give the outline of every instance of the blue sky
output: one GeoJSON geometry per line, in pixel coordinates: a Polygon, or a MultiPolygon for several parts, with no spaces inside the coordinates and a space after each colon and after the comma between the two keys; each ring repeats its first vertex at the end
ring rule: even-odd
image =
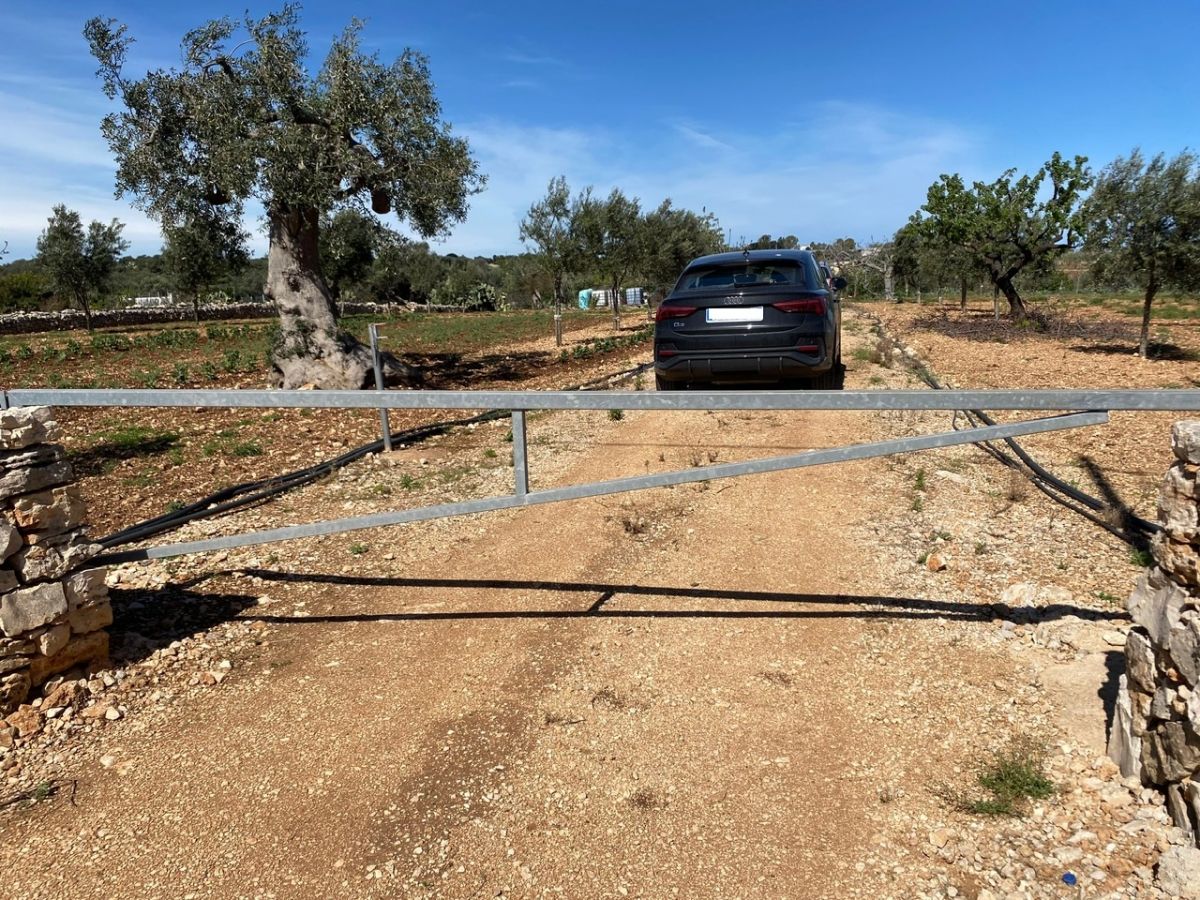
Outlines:
{"type": "MultiPolygon", "coordinates": [[[[387,58],[409,45],[428,54],[446,118],[469,139],[490,184],[439,250],[475,254],[518,251],[517,222],[551,177],[564,173],[573,187],[622,188],[651,206],[668,196],[678,205],[713,210],[733,237],[792,232],[808,242],[850,235],[860,240],[885,239],[923,202],[926,187],[945,171],[990,180],[1009,167],[1034,170],[1053,150],[1086,155],[1096,167],[1139,146],[1148,153],[1200,147],[1200,67],[1197,63],[1200,3],[1026,2],[664,3],[414,3],[361,0],[350,3],[306,3],[302,16],[316,55],[353,14],[366,19],[365,41],[387,58]]],[[[81,34],[82,22],[96,11],[127,23],[138,42],[130,62],[141,69],[175,63],[181,34],[210,17],[267,12],[274,4],[204,0],[178,5],[110,0],[103,4],[6,0],[0,6],[0,237],[16,257],[30,255],[52,205],[63,201],[89,218],[121,218],[136,253],[157,251],[157,226],[113,196],[113,162],[97,126],[107,107],[81,34]]],[[[260,251],[266,244],[257,222],[248,222],[260,251]]]]}

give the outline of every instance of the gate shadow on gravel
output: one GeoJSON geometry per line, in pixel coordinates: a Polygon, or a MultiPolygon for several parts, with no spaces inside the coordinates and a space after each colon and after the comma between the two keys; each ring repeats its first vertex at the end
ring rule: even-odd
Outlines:
{"type": "Polygon", "coordinates": [[[109,594],[115,620],[109,628],[111,660],[118,665],[128,665],[144,660],[157,650],[168,646],[174,641],[193,636],[223,623],[236,619],[242,611],[257,604],[257,597],[248,595],[196,592],[169,585],[159,590],[111,588],[109,594]]]}
{"type": "MultiPolygon", "coordinates": [[[[946,619],[983,622],[1007,618],[1013,611],[999,605],[982,605],[950,601],[871,595],[817,594],[586,582],[453,578],[426,578],[351,576],[315,573],[301,574],[260,569],[246,569],[243,574],[274,582],[362,587],[439,588],[451,590],[543,591],[580,594],[591,600],[588,608],[569,610],[532,610],[518,609],[311,615],[300,618],[273,616],[250,616],[268,622],[434,621],[439,620],[583,618],[590,617],[641,618],[782,618],[946,619]],[[684,609],[644,610],[606,609],[605,604],[614,597],[665,597],[699,601],[773,603],[877,608],[747,610],[684,609]]],[[[1102,611],[1066,604],[1036,608],[1036,620],[1047,621],[1071,615],[1090,621],[1127,620],[1124,611],[1102,611]]]]}

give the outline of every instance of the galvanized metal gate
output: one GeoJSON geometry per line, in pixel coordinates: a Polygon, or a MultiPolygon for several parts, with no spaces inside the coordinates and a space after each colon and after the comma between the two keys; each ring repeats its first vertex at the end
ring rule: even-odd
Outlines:
{"type": "Polygon", "coordinates": [[[506,410],[512,413],[514,491],[505,495],[338,519],[111,553],[96,560],[104,564],[161,558],[471,514],[738,476],[786,470],[1105,424],[1111,411],[1200,411],[1200,390],[1022,390],[778,391],[634,392],[614,391],[333,391],[17,389],[0,392],[0,407],[33,406],[279,408],[506,410]],[[801,453],[538,490],[531,488],[526,435],[526,413],[536,410],[626,410],[705,411],[732,410],[952,411],[967,410],[1055,412],[1059,414],[1010,423],[966,428],[941,433],[807,451],[801,453]]]}

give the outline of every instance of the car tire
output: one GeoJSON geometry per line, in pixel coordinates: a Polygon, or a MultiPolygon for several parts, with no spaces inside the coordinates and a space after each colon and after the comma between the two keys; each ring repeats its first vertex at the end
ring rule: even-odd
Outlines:
{"type": "Polygon", "coordinates": [[[680,391],[685,389],[686,385],[682,382],[674,382],[663,379],[661,375],[655,374],[655,387],[656,391],[680,391]]]}
{"type": "Polygon", "coordinates": [[[817,377],[810,382],[810,387],[819,390],[842,390],[844,387],[845,367],[838,363],[829,371],[817,377]]]}

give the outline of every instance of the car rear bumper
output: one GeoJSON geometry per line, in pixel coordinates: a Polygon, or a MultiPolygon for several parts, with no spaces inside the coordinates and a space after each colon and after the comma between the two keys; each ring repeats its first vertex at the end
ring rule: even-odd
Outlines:
{"type": "Polygon", "coordinates": [[[814,354],[793,351],[764,350],[758,351],[687,353],[681,352],[668,356],[655,355],[655,372],[664,381],[684,383],[691,382],[732,383],[775,382],[792,379],[814,378],[832,371],[833,361],[823,350],[814,354]]]}

